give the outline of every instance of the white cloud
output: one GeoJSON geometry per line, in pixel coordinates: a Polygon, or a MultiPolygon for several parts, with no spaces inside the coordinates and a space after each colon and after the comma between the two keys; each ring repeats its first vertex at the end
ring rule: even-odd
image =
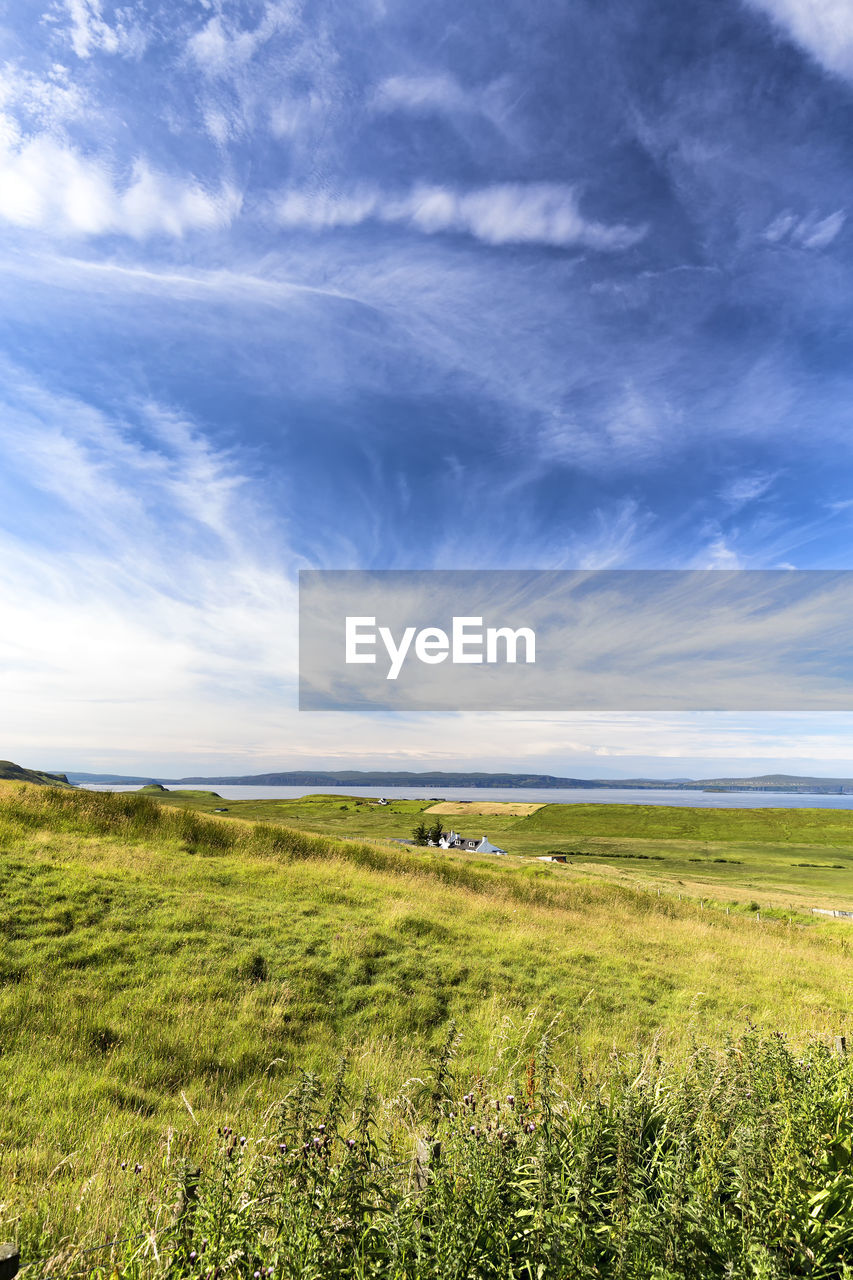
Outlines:
{"type": "Polygon", "coordinates": [[[726,505],[733,508],[740,508],[756,500],[769,491],[777,478],[774,474],[762,474],[745,475],[737,477],[723,487],[719,496],[726,505]]]}
{"type": "Polygon", "coordinates": [[[428,235],[444,232],[467,233],[490,245],[525,243],[615,251],[630,248],[646,235],[646,226],[608,225],[585,218],[579,209],[574,187],[556,183],[504,183],[464,192],[441,186],[422,185],[399,197],[367,186],[341,195],[315,191],[290,191],[282,195],[274,208],[280,225],[317,231],[373,221],[407,226],[428,235]]]}
{"type": "Polygon", "coordinates": [[[479,110],[478,96],[464,89],[456,79],[447,73],[437,75],[411,76],[400,75],[388,78],[381,82],[376,91],[373,103],[376,110],[385,111],[400,109],[414,113],[428,113],[434,111],[462,111],[479,110]]]}
{"type": "Polygon", "coordinates": [[[724,536],[720,534],[711,543],[702,554],[696,557],[695,567],[700,569],[717,570],[732,570],[741,569],[745,567],[740,556],[726,541],[724,536]]]}
{"type": "Polygon", "coordinates": [[[815,214],[800,218],[789,211],[782,212],[765,230],[763,238],[772,243],[789,243],[806,249],[817,250],[824,249],[835,240],[846,222],[846,213],[842,210],[837,210],[821,219],[815,214]]]}
{"type": "Polygon", "coordinates": [[[54,64],[44,76],[38,76],[11,62],[5,62],[0,69],[0,113],[12,110],[19,116],[25,116],[41,129],[53,130],[83,116],[87,108],[86,96],[80,84],[71,77],[67,68],[58,63],[54,64]]]}
{"type": "Polygon", "coordinates": [[[826,68],[832,72],[847,77],[853,77],[853,8],[848,0],[748,0],[752,7],[760,9],[826,68]]]}
{"type": "Polygon", "coordinates": [[[298,11],[294,3],[266,3],[262,19],[254,29],[243,29],[225,19],[219,12],[187,41],[187,53],[207,77],[214,78],[229,77],[246,66],[262,46],[281,31],[290,29],[294,25],[298,11]]]}
{"type": "Polygon", "coordinates": [[[137,57],[144,51],[147,41],[145,33],[140,25],[129,21],[129,9],[117,10],[115,26],[111,26],[104,18],[101,0],[65,0],[65,9],[70,19],[69,37],[75,54],[82,59],[88,59],[96,52],[137,57]]]}
{"type": "Polygon", "coordinates": [[[139,240],[158,234],[179,237],[192,230],[210,230],[229,225],[240,209],[240,196],[233,188],[223,185],[217,193],[206,190],[197,181],[171,178],[151,168],[143,159],[136,162],[129,182],[119,187],[104,162],[91,158],[45,134],[23,138],[13,120],[0,116],[0,218],[17,226],[74,236],[126,235],[139,240]]]}
{"type": "Polygon", "coordinates": [[[12,736],[37,731],[49,742],[137,742],[193,749],[233,732],[244,742],[265,717],[268,729],[285,704],[295,669],[295,592],[277,518],[267,512],[234,458],[174,411],[154,405],[136,407],[150,442],[142,443],[138,431],[74,398],[51,393],[7,366],[2,369],[2,475],[17,488],[37,491],[33,509],[48,512],[39,546],[20,542],[12,520],[0,535],[0,586],[4,623],[0,644],[0,694],[4,707],[4,730],[12,736]],[[234,705],[240,704],[246,721],[234,730],[234,705]],[[274,687],[282,697],[277,706],[269,694],[274,687]]]}

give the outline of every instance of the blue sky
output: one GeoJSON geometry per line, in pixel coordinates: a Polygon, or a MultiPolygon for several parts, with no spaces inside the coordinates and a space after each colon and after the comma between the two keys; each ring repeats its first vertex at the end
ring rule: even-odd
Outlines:
{"type": "Polygon", "coordinates": [[[615,717],[375,719],[296,713],[296,573],[300,567],[850,568],[853,243],[853,14],[845,0],[593,0],[415,5],[409,0],[162,4],[11,0],[0,19],[0,532],[2,754],[41,767],[245,770],[319,763],[510,765],[573,773],[853,768],[849,718],[615,717]]]}

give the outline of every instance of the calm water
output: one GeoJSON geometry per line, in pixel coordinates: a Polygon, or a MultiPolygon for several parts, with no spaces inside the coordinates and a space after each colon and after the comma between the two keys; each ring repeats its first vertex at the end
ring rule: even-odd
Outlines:
{"type": "MultiPolygon", "coordinates": [[[[413,799],[430,798],[452,800],[498,800],[570,804],[583,803],[610,804],[644,804],[712,808],[756,808],[763,807],[853,809],[853,795],[787,794],[768,792],[734,793],[625,789],[588,789],[458,788],[390,787],[383,788],[308,786],[250,786],[198,784],[184,787],[172,786],[170,790],[214,790],[224,799],[295,799],[307,794],[382,796],[388,798],[413,799]]],[[[138,786],[91,784],[89,790],[136,791],[138,786]]]]}

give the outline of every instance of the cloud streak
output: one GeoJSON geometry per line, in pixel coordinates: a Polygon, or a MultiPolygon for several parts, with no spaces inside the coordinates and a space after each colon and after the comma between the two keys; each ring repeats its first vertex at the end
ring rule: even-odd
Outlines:
{"type": "Polygon", "coordinates": [[[646,236],[646,226],[608,225],[587,218],[581,213],[574,187],[558,183],[503,183],[464,192],[447,186],[423,184],[400,196],[375,188],[363,187],[347,194],[331,195],[321,191],[287,191],[275,202],[275,215],[280,226],[317,231],[359,226],[370,221],[402,226],[426,235],[465,233],[488,245],[528,244],[567,248],[575,247],[612,252],[630,249],[646,236]]]}

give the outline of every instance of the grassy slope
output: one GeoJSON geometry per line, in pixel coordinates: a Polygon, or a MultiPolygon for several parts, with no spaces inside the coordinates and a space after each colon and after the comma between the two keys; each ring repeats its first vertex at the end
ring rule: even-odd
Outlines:
{"type": "Polygon", "coordinates": [[[0,761],[0,780],[27,782],[42,785],[48,785],[70,789],[71,785],[64,774],[54,774],[28,769],[9,761],[0,761]]]}
{"type": "Polygon", "coordinates": [[[74,1220],[102,1229],[117,1157],[151,1155],[170,1126],[172,1151],[189,1150],[225,1118],[248,1124],[276,1095],[281,1072],[323,1066],[349,1048],[356,1076],[369,1077],[391,1093],[423,1066],[425,1054],[453,1015],[465,1031],[464,1068],[486,1063],[505,1022],[560,1020],[562,1059],[601,1060],[612,1047],[648,1044],[659,1031],[675,1053],[695,1034],[712,1038],[751,1019],[789,1032],[795,1039],[850,1030],[847,926],[826,922],[806,926],[700,910],[697,905],[626,888],[589,871],[507,859],[506,863],[379,845],[346,843],[173,810],[147,799],[6,785],[0,787],[0,875],[4,905],[0,967],[0,1083],[8,1104],[0,1113],[0,1177],[9,1235],[21,1205],[42,1205],[54,1230],[74,1220]]]}
{"type": "MultiPolygon", "coordinates": [[[[516,855],[542,855],[555,848],[583,853],[573,863],[578,872],[694,897],[735,903],[757,901],[760,906],[806,912],[813,906],[853,909],[853,811],[797,809],[713,809],[634,805],[546,804],[528,816],[515,816],[511,801],[503,811],[487,816],[476,815],[464,804],[442,815],[444,822],[467,834],[484,835],[516,855]]],[[[161,798],[170,805],[207,812],[227,805],[228,816],[280,822],[308,831],[337,836],[380,839],[408,838],[416,822],[430,810],[433,801],[397,800],[380,807],[361,797],[310,795],[294,800],[223,800],[202,792],[170,792],[161,798]]]]}

